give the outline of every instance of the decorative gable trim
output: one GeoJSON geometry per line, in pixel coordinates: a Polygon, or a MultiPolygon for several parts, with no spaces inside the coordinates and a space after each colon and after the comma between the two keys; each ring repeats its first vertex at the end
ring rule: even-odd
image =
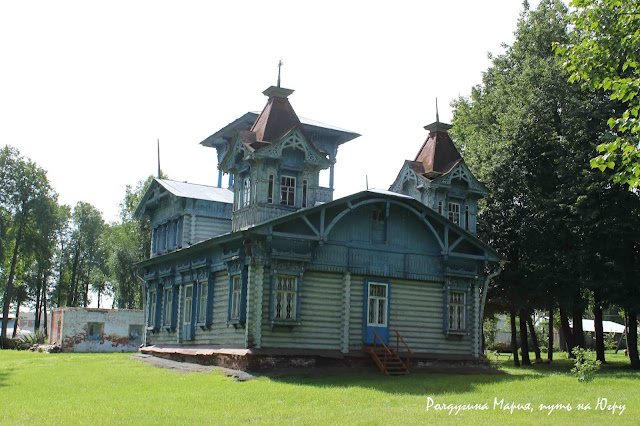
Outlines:
{"type": "Polygon", "coordinates": [[[282,151],[287,148],[293,148],[304,152],[306,162],[325,168],[330,166],[330,162],[325,155],[316,149],[306,138],[299,128],[294,128],[279,141],[256,151],[255,156],[265,158],[280,158],[282,155],[282,151]]]}

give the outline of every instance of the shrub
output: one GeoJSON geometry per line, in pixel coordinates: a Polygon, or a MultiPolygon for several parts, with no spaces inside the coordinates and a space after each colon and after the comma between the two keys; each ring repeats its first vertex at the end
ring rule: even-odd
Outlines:
{"type": "Polygon", "coordinates": [[[600,368],[601,362],[591,358],[591,352],[577,346],[572,349],[572,352],[575,357],[575,361],[574,368],[571,370],[577,378],[579,382],[590,382],[599,368],[600,368]]]}

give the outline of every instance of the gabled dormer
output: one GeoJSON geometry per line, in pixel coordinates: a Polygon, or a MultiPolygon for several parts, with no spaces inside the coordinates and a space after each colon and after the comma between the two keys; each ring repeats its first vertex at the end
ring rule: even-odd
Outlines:
{"type": "Polygon", "coordinates": [[[481,182],[476,179],[466,165],[448,133],[451,125],[437,121],[424,127],[430,133],[413,161],[406,160],[390,189],[391,191],[411,196],[447,218],[457,225],[470,232],[475,234],[476,230],[477,201],[487,195],[487,189],[481,182]]]}
{"type": "Polygon", "coordinates": [[[203,142],[207,146],[214,146],[219,152],[219,171],[231,174],[230,187],[234,194],[232,229],[236,231],[281,215],[333,200],[333,169],[339,145],[360,135],[308,120],[303,124],[293,109],[288,98],[294,90],[271,86],[262,93],[268,97],[267,104],[249,128],[243,127],[241,119],[224,128],[203,142]],[[330,187],[321,187],[319,181],[320,170],[330,169],[330,187]]]}

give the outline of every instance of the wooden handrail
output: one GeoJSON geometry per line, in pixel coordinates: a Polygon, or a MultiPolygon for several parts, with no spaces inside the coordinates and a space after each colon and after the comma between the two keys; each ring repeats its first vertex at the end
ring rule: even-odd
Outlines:
{"type": "Polygon", "coordinates": [[[407,350],[407,368],[410,368],[410,356],[413,352],[412,351],[406,342],[396,329],[393,330],[395,331],[397,338],[397,352],[399,355],[399,343],[401,340],[407,350]]]}
{"type": "Polygon", "coordinates": [[[391,355],[393,353],[386,345],[377,333],[374,328],[371,328],[372,333],[373,331],[374,339],[373,344],[374,352],[376,352],[377,345],[376,344],[376,340],[380,340],[380,342],[383,348],[384,348],[384,352],[383,365],[386,371],[387,365],[387,354],[391,355]]]}

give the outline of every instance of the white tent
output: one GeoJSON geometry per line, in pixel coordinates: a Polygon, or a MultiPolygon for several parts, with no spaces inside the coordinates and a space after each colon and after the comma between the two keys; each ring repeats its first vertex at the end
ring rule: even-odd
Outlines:
{"type": "MultiPolygon", "coordinates": [[[[603,331],[606,333],[625,333],[625,326],[611,321],[602,321],[603,325],[603,331]]],[[[582,326],[584,332],[595,332],[595,321],[592,319],[582,319],[582,326]]],[[[570,322],[570,328],[572,325],[570,322]]]]}

